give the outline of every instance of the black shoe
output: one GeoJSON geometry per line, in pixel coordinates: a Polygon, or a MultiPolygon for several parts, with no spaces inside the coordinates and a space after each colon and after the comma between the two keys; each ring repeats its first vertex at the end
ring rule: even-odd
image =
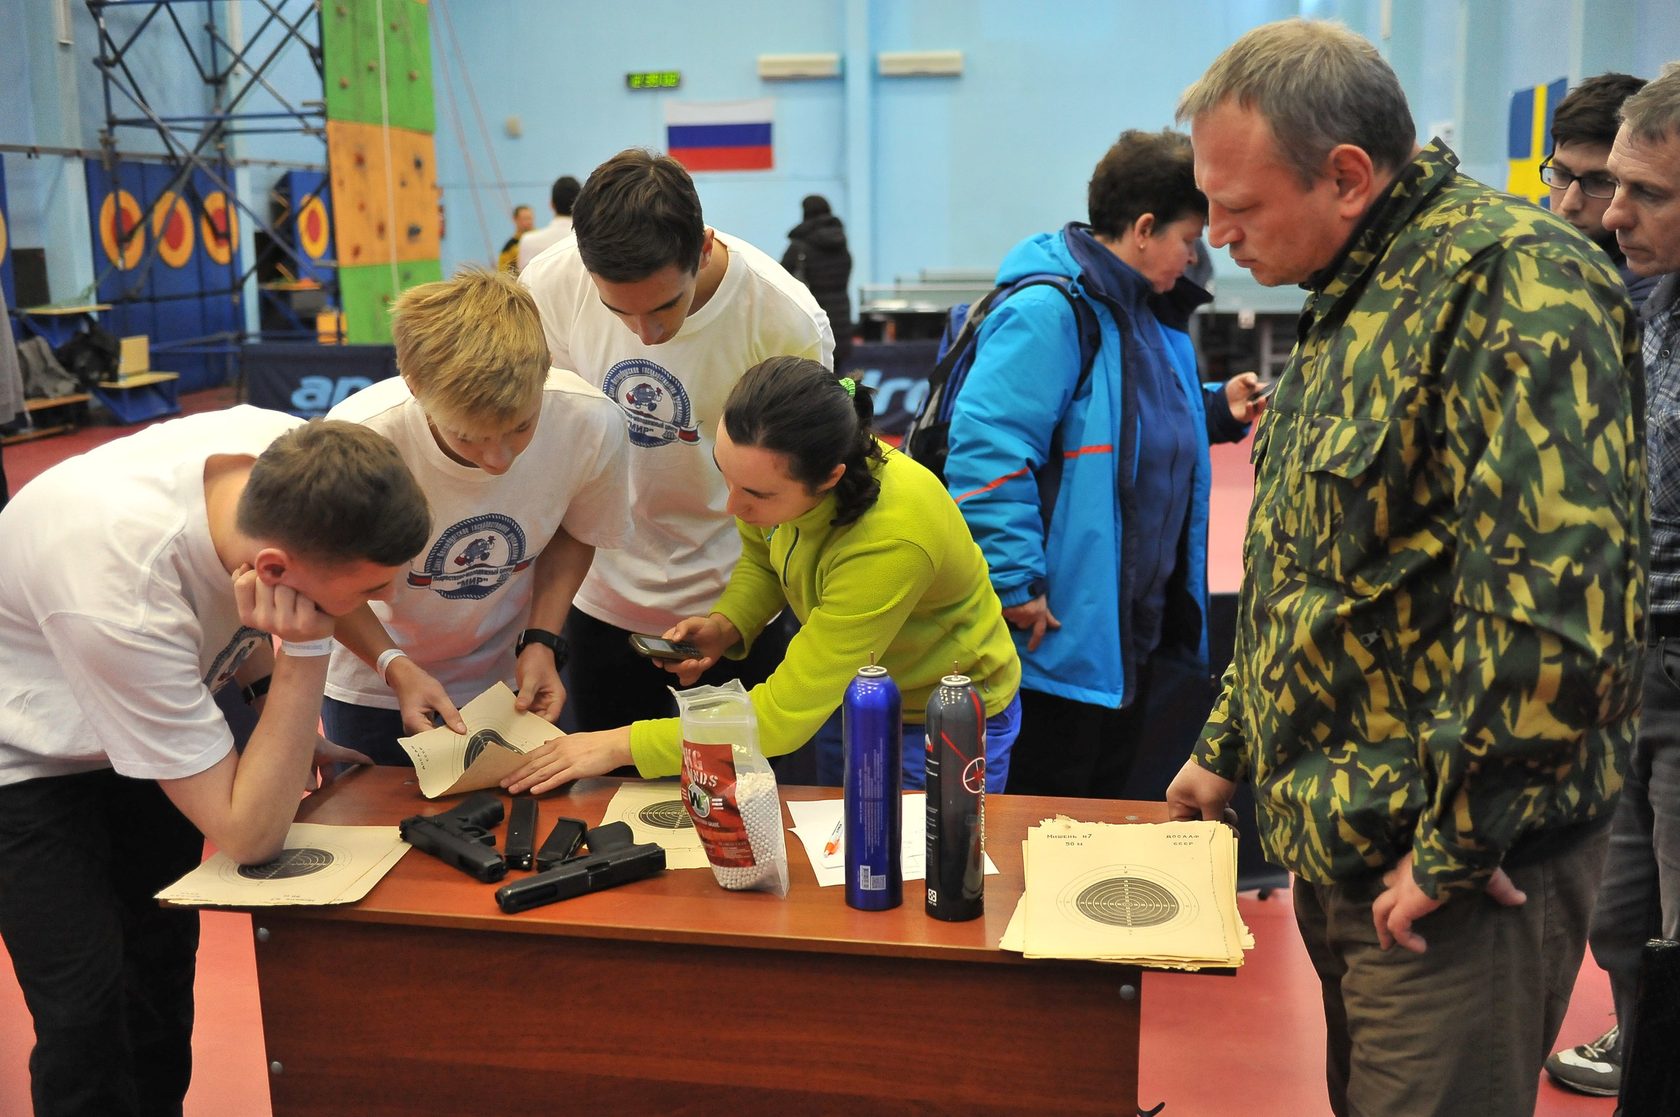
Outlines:
{"type": "Polygon", "coordinates": [[[1619,1090],[1622,1074],[1619,1027],[1612,1028],[1592,1042],[1552,1053],[1545,1062],[1544,1069],[1557,1083],[1580,1093],[1597,1096],[1615,1096],[1619,1090]]]}

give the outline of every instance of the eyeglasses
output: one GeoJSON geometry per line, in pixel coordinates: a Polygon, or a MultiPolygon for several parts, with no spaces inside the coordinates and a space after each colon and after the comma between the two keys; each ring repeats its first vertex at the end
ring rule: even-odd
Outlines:
{"type": "Polygon", "coordinates": [[[1605,199],[1613,198],[1618,184],[1616,179],[1604,172],[1597,172],[1584,175],[1575,175],[1560,167],[1554,166],[1549,158],[1539,166],[1540,179],[1549,187],[1560,192],[1566,191],[1571,184],[1579,184],[1583,194],[1590,198],[1605,199]]]}

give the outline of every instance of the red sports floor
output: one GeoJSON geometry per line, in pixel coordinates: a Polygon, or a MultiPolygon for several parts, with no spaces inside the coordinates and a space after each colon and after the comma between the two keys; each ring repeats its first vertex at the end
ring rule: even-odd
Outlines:
{"type": "MultiPolygon", "coordinates": [[[[1328,1112],[1322,1084],[1323,1026],[1317,986],[1297,933],[1286,893],[1263,900],[1249,892],[1238,899],[1243,917],[1254,932],[1257,946],[1232,978],[1151,972],[1144,980],[1140,1102],[1146,1109],[1165,1101],[1160,1117],[1307,1117],[1328,1112]]],[[[249,917],[234,914],[206,912],[200,956],[194,1082],[186,1104],[187,1117],[265,1117],[270,1109],[249,917]]],[[[1246,445],[1214,447],[1215,484],[1210,535],[1210,585],[1215,592],[1235,591],[1241,581],[1240,544],[1252,488],[1246,445]]],[[[5,955],[0,951],[0,1116],[29,1112],[27,1057],[32,1041],[29,1019],[5,955]]],[[[13,491],[53,463],[129,430],[92,426],[74,434],[4,447],[4,463],[13,491]]],[[[1588,960],[1584,967],[1562,1036],[1570,1044],[1597,1037],[1612,1021],[1607,980],[1588,960]]],[[[1543,1080],[1536,1114],[1540,1117],[1610,1117],[1614,1100],[1574,1095],[1543,1080]]],[[[186,411],[210,410],[231,403],[231,393],[223,388],[182,398],[186,411]]]]}

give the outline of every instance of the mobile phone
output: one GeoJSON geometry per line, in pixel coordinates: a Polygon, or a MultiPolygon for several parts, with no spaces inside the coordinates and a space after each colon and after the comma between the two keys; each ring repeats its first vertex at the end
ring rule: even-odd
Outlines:
{"type": "Polygon", "coordinates": [[[1248,398],[1249,402],[1261,400],[1270,396],[1276,387],[1278,381],[1274,380],[1262,381],[1256,386],[1256,390],[1248,398]]]}
{"type": "Polygon", "coordinates": [[[697,646],[686,642],[673,642],[657,636],[641,634],[631,634],[628,639],[632,647],[642,656],[654,659],[677,661],[703,658],[703,654],[697,646]]]}

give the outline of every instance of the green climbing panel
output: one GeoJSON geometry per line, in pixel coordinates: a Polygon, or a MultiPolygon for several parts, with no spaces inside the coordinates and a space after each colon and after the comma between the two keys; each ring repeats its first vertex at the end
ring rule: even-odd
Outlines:
{"type": "Polygon", "coordinates": [[[435,259],[400,263],[396,267],[396,287],[393,288],[392,267],[388,264],[347,267],[341,266],[338,271],[339,292],[344,310],[346,342],[353,344],[383,344],[391,342],[390,307],[396,292],[424,283],[442,279],[441,263],[435,259]]]}
{"type": "Polygon", "coordinates": [[[417,0],[323,0],[321,5],[324,81],[328,120],[382,124],[388,119],[390,126],[425,132],[435,132],[435,111],[427,5],[417,0]],[[380,48],[383,39],[385,69],[389,76],[385,105],[381,103],[380,48]]]}

